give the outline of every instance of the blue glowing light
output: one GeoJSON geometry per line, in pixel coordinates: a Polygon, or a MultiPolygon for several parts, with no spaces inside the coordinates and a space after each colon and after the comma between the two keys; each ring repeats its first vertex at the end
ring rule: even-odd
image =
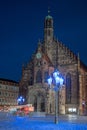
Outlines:
{"type": "MultiPolygon", "coordinates": [[[[47,80],[49,85],[53,84],[56,85],[54,84],[62,86],[64,81],[64,79],[63,79],[58,71],[56,71],[53,73],[53,77],[51,77],[47,80]]],[[[60,86],[55,86],[58,87],[60,86]]]]}
{"type": "Polygon", "coordinates": [[[57,75],[55,78],[56,83],[60,83],[60,79],[57,75]]]}
{"type": "Polygon", "coordinates": [[[63,85],[64,80],[62,79],[64,78],[60,78],[60,85],[63,85]]]}
{"type": "Polygon", "coordinates": [[[21,95],[17,100],[19,104],[22,104],[25,100],[21,95]]]}
{"type": "Polygon", "coordinates": [[[24,97],[20,96],[20,100],[21,99],[24,97]]]}
{"type": "Polygon", "coordinates": [[[57,71],[56,70],[53,74],[53,76],[55,79],[58,75],[59,77],[59,72],[57,71]]]}

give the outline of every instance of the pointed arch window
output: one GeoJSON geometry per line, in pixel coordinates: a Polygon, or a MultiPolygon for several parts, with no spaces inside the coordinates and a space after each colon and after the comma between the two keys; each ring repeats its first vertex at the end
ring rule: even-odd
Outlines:
{"type": "Polygon", "coordinates": [[[49,75],[48,72],[44,72],[44,82],[47,82],[48,76],[49,75]]]}
{"type": "Polygon", "coordinates": [[[33,85],[33,78],[31,77],[30,76],[29,85],[33,85]]]}
{"type": "Polygon", "coordinates": [[[51,19],[47,19],[45,23],[45,27],[50,28],[52,27],[52,20],[51,19]]]}
{"type": "Polygon", "coordinates": [[[41,83],[42,81],[42,74],[40,70],[38,70],[36,76],[36,83],[41,83]]]}
{"type": "Polygon", "coordinates": [[[51,27],[51,21],[50,19],[47,23],[48,27],[51,27]]]}
{"type": "Polygon", "coordinates": [[[66,102],[67,104],[71,103],[71,74],[69,72],[66,76],[66,102]]]}

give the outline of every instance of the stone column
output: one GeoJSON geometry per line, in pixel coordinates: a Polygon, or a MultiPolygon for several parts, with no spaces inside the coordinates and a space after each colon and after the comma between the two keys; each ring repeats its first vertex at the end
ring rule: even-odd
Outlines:
{"type": "Polygon", "coordinates": [[[40,104],[41,106],[40,98],[39,96],[37,99],[37,111],[40,112],[41,111],[41,107],[40,104]]]}

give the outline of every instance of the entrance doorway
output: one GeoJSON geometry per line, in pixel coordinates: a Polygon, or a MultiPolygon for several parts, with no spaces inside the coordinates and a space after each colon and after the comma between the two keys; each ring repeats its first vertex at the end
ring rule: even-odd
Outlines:
{"type": "Polygon", "coordinates": [[[39,94],[38,94],[34,96],[34,111],[46,112],[45,111],[45,97],[43,95],[39,94]]]}

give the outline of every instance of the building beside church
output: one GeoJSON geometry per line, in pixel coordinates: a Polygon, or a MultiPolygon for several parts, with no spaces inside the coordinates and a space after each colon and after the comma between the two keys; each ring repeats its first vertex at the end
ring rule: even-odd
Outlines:
{"type": "Polygon", "coordinates": [[[33,104],[35,111],[45,112],[48,114],[52,113],[53,115],[55,111],[55,91],[49,88],[47,81],[48,76],[49,76],[53,73],[55,68],[58,69],[64,78],[64,83],[60,90],[59,91],[58,95],[59,99],[58,104],[58,112],[61,114],[73,113],[82,115],[86,113],[87,111],[87,68],[85,64],[80,60],[79,53],[78,56],[73,53],[69,48],[62,43],[56,39],[54,38],[54,34],[53,17],[48,14],[49,15],[45,17],[44,24],[44,36],[43,41],[39,41],[38,44],[38,46],[35,53],[32,55],[31,59],[28,63],[27,65],[22,67],[22,76],[20,82],[20,95],[24,96],[24,97],[26,100],[25,104],[26,103],[33,104]]]}
{"type": "Polygon", "coordinates": [[[11,80],[5,79],[0,78],[0,111],[2,109],[6,109],[12,106],[18,105],[17,99],[19,94],[19,83],[15,81],[11,80]]]}

